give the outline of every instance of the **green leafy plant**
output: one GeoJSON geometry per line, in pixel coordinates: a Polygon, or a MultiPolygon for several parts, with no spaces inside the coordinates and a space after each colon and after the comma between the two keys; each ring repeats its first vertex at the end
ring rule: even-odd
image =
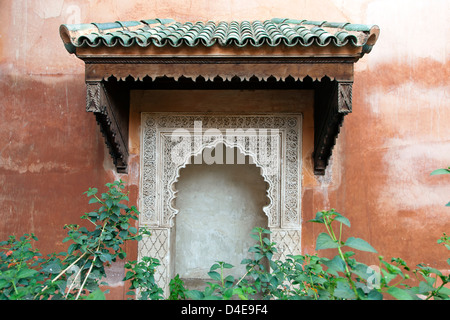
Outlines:
{"type": "Polygon", "coordinates": [[[45,276],[39,273],[36,269],[42,256],[37,249],[33,249],[31,242],[38,239],[34,234],[26,234],[18,239],[14,236],[10,236],[8,240],[0,242],[0,249],[3,249],[0,253],[0,300],[10,299],[13,300],[24,299],[28,299],[34,296],[36,289],[36,284],[44,281],[45,276]]]}
{"type": "Polygon", "coordinates": [[[376,251],[369,243],[362,239],[353,237],[349,237],[347,240],[343,241],[342,237],[343,233],[343,226],[350,227],[350,221],[344,216],[333,209],[329,211],[321,211],[317,213],[315,218],[309,221],[325,225],[326,232],[320,233],[317,238],[316,245],[316,250],[331,249],[336,249],[339,254],[332,259],[322,259],[323,264],[328,267],[327,273],[337,276],[336,284],[332,293],[336,298],[349,299],[380,299],[377,288],[373,288],[368,291],[363,288],[367,288],[368,266],[357,261],[353,258],[354,252],[350,251],[344,252],[347,248],[376,253],[376,251]],[[339,223],[338,231],[333,228],[333,222],[339,223]]]}
{"type": "MultiPolygon", "coordinates": [[[[247,272],[237,281],[231,276],[225,276],[225,270],[234,267],[224,262],[216,262],[211,268],[208,275],[214,282],[207,282],[208,286],[203,291],[191,290],[186,292],[185,297],[194,300],[207,299],[295,299],[336,300],[380,300],[388,297],[401,300],[424,299],[449,299],[450,290],[446,286],[450,279],[438,270],[422,265],[412,272],[402,258],[392,258],[388,263],[382,256],[378,256],[378,265],[369,266],[356,260],[354,250],[377,254],[376,250],[365,240],[353,237],[343,240],[343,227],[350,227],[350,221],[333,209],[328,211],[319,211],[311,222],[323,224],[326,232],[320,233],[317,239],[316,248],[319,252],[326,249],[337,250],[337,255],[331,259],[314,255],[288,255],[284,260],[274,260],[273,255],[277,252],[275,243],[269,240],[270,231],[262,228],[254,228],[251,235],[257,243],[248,250],[253,254],[253,258],[244,259],[242,263],[246,265],[247,272]],[[407,283],[411,273],[423,279],[417,287],[411,287],[407,283]]],[[[438,242],[450,250],[450,240],[445,234],[438,242]]]]}
{"type": "Polygon", "coordinates": [[[131,282],[130,291],[126,294],[130,295],[134,295],[137,293],[133,290],[138,290],[140,300],[159,300],[163,299],[163,290],[156,284],[155,279],[155,275],[156,269],[160,264],[159,260],[155,258],[147,257],[143,257],[140,262],[134,261],[130,261],[125,264],[125,268],[130,270],[126,274],[123,280],[131,282]]]}
{"type": "Polygon", "coordinates": [[[246,273],[238,280],[231,275],[225,276],[225,270],[233,268],[233,265],[222,261],[218,261],[211,266],[208,275],[214,282],[207,282],[207,285],[203,291],[195,290],[190,290],[186,292],[186,296],[192,299],[199,300],[220,299],[227,300],[236,297],[240,299],[246,300],[257,294],[261,296],[269,296],[268,294],[278,283],[275,275],[270,274],[267,262],[271,263],[274,252],[276,252],[275,243],[271,243],[267,236],[271,231],[257,227],[252,230],[251,237],[258,241],[255,245],[249,248],[249,252],[253,253],[254,259],[244,259],[241,264],[246,264],[246,273]]]}
{"type": "MultiPolygon", "coordinates": [[[[427,266],[424,264],[419,264],[418,267],[414,271],[415,276],[420,280],[421,280],[419,286],[411,289],[413,293],[418,295],[422,295],[423,299],[428,300],[432,299],[437,300],[450,300],[450,288],[444,287],[450,283],[450,275],[445,275],[440,271],[434,268],[427,266]]],[[[442,244],[447,250],[450,250],[450,239],[445,232],[442,237],[437,241],[438,244],[442,244]]],[[[447,262],[450,266],[450,257],[447,262]]]]}
{"type": "Polygon", "coordinates": [[[257,227],[252,230],[251,236],[256,242],[255,246],[250,247],[248,251],[253,254],[253,258],[244,259],[241,263],[246,265],[246,274],[241,279],[238,284],[239,284],[248,291],[263,297],[268,297],[280,283],[278,276],[270,273],[270,267],[277,267],[273,260],[274,253],[277,253],[276,243],[270,241],[269,235],[271,232],[263,228],[257,227]]]}
{"type": "Polygon", "coordinates": [[[189,298],[197,300],[220,300],[218,299],[229,300],[233,295],[233,287],[234,277],[231,275],[225,276],[225,269],[230,269],[234,267],[232,265],[221,261],[218,261],[212,265],[208,274],[211,279],[216,282],[207,282],[207,285],[204,291],[194,290],[187,291],[186,294],[189,298]]]}
{"type": "Polygon", "coordinates": [[[94,226],[90,230],[86,227],[72,224],[63,227],[68,230],[68,235],[62,242],[72,241],[66,252],[54,253],[44,259],[37,249],[33,249],[31,242],[39,239],[34,235],[24,235],[18,240],[13,236],[0,244],[0,299],[104,299],[104,293],[99,289],[100,285],[107,284],[101,281],[106,277],[105,267],[119,259],[123,259],[127,256],[122,247],[126,240],[139,240],[146,231],[139,233],[136,228],[131,225],[131,220],[137,220],[138,212],[135,207],[129,207],[122,202],[128,201],[128,195],[123,192],[124,186],[122,180],[106,184],[108,191],[97,196],[98,190],[91,187],[85,194],[90,198],[89,203],[100,205],[95,211],[84,214],[81,218],[90,222],[94,226]]]}
{"type": "Polygon", "coordinates": [[[180,277],[179,278],[179,274],[178,274],[170,281],[169,285],[169,289],[170,293],[168,300],[183,300],[187,298],[186,295],[187,290],[184,285],[184,283],[180,277]]]}
{"type": "MultiPolygon", "coordinates": [[[[315,250],[336,250],[337,255],[331,259],[314,255],[288,255],[282,260],[273,259],[277,252],[276,243],[270,241],[270,231],[263,228],[254,228],[250,236],[257,242],[248,249],[252,256],[242,261],[246,268],[245,274],[238,279],[226,273],[234,266],[220,260],[212,265],[208,274],[211,279],[203,290],[188,290],[178,275],[169,283],[170,294],[168,300],[193,299],[273,299],[380,300],[387,296],[396,299],[446,299],[450,298],[450,276],[421,263],[412,271],[401,258],[393,258],[388,262],[378,255],[378,266],[369,266],[356,260],[354,250],[377,254],[376,250],[365,240],[353,237],[343,239],[343,227],[350,228],[350,220],[333,210],[318,212],[310,222],[322,224],[325,232],[318,234],[315,250]],[[419,281],[419,286],[411,287],[407,282],[411,275],[419,281]]],[[[100,287],[106,275],[105,267],[119,259],[126,259],[126,254],[122,247],[127,240],[141,240],[143,235],[150,235],[146,229],[139,231],[132,225],[131,220],[136,220],[139,213],[135,207],[129,207],[122,202],[129,201],[122,180],[107,184],[108,191],[98,196],[98,189],[90,188],[86,193],[90,203],[99,205],[97,209],[82,216],[93,228],[76,225],[65,225],[69,235],[62,242],[72,242],[66,252],[49,254],[46,258],[32,244],[39,239],[33,234],[26,234],[18,239],[11,235],[8,240],[0,242],[0,299],[106,299],[100,287]]],[[[124,280],[130,283],[130,295],[147,300],[164,299],[163,290],[156,284],[155,275],[160,263],[157,258],[145,257],[138,261],[129,261],[124,265],[127,270],[124,280]]],[[[437,242],[450,251],[450,239],[445,233],[437,242]]],[[[450,173],[450,168],[444,172],[439,171],[435,174],[450,173]]]]}

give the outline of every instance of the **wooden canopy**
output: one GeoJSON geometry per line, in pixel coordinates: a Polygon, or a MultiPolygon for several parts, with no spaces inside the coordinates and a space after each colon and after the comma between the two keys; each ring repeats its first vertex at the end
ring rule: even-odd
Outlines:
{"type": "Polygon", "coordinates": [[[174,88],[284,88],[313,89],[315,93],[314,106],[314,163],[315,175],[324,173],[345,115],[352,111],[353,65],[365,54],[370,52],[379,35],[379,27],[346,23],[284,19],[275,19],[263,21],[176,22],[170,19],[151,19],[138,21],[117,21],[113,23],[96,23],[76,25],[60,25],[60,35],[67,50],[85,62],[85,78],[87,87],[86,110],[94,113],[102,131],[118,172],[127,173],[128,151],[129,92],[133,89],[143,89],[159,87],[174,88]]]}

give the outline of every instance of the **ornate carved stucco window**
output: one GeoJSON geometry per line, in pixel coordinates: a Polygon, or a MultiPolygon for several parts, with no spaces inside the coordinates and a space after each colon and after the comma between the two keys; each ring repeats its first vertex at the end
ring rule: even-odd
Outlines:
{"type": "MultiPolygon", "coordinates": [[[[352,112],[352,91],[354,64],[365,54],[369,53],[376,42],[379,34],[379,27],[358,24],[286,19],[275,19],[264,21],[177,22],[169,19],[152,19],[148,20],[74,25],[61,25],[60,33],[66,49],[85,62],[86,98],[86,110],[94,114],[99,124],[118,172],[126,173],[128,169],[129,148],[128,144],[130,108],[130,93],[134,90],[161,89],[292,89],[313,91],[313,115],[310,125],[314,127],[314,173],[318,175],[324,174],[345,115],[352,112]]],[[[170,253],[170,228],[175,211],[169,203],[173,193],[170,185],[176,180],[177,167],[162,176],[164,186],[157,190],[151,188],[153,182],[145,178],[154,167],[145,157],[161,148],[159,154],[171,148],[170,140],[164,138],[167,123],[183,123],[189,116],[175,115],[162,121],[157,115],[143,114],[141,120],[143,143],[152,145],[147,154],[142,155],[143,163],[141,175],[148,187],[140,196],[151,198],[157,193],[163,194],[163,209],[152,208],[158,203],[144,202],[141,209],[143,215],[141,223],[153,226],[154,237],[140,243],[141,250],[153,251],[161,259],[164,266],[161,276],[162,285],[166,285],[172,267],[170,253]],[[151,143],[154,133],[158,133],[159,143],[151,143]]],[[[292,182],[300,178],[295,168],[301,167],[298,156],[292,163],[292,170],[283,171],[284,176],[262,175],[272,188],[268,195],[272,200],[266,212],[274,237],[293,245],[288,251],[296,252],[299,241],[300,219],[300,204],[301,184],[292,182]],[[291,183],[278,189],[285,191],[291,187],[289,198],[284,198],[279,194],[275,194],[278,180],[291,183]],[[291,213],[284,209],[291,201],[295,207],[291,213]]],[[[301,128],[301,118],[274,115],[269,123],[282,131],[281,140],[276,140],[282,147],[283,152],[290,152],[289,148],[300,148],[294,143],[287,146],[286,141],[300,142],[301,128]]],[[[271,114],[252,118],[249,124],[255,128],[271,114]]],[[[242,145],[232,144],[248,156],[255,156],[242,145]]],[[[240,120],[232,117],[227,119],[228,123],[240,120]]],[[[285,160],[290,154],[280,154],[285,160]]],[[[204,116],[205,124],[209,121],[208,116],[204,116]]],[[[216,117],[216,123],[224,120],[216,117]]]]}

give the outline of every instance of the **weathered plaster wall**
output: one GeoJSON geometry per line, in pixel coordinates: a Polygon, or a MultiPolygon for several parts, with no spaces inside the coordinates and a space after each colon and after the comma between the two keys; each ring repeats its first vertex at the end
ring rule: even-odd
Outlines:
{"type": "MultiPolygon", "coordinates": [[[[303,221],[312,218],[317,210],[335,208],[350,218],[352,223],[351,234],[366,239],[385,257],[403,257],[411,266],[422,261],[440,269],[446,269],[447,251],[436,244],[436,239],[450,229],[449,209],[443,206],[450,200],[448,176],[428,176],[432,170],[450,165],[450,128],[448,36],[450,30],[447,21],[450,3],[445,0],[395,0],[268,1],[264,0],[226,1],[178,1],[173,0],[141,1],[77,1],[61,0],[19,1],[5,0],[0,3],[0,113],[0,238],[5,239],[9,234],[36,233],[40,240],[39,247],[45,252],[62,250],[60,240],[65,236],[64,223],[79,223],[78,217],[89,208],[82,192],[91,186],[99,186],[120,176],[115,174],[93,115],[85,112],[85,91],[82,62],[65,52],[57,30],[61,23],[102,22],[158,17],[182,20],[220,20],[263,19],[275,17],[305,18],[311,20],[346,21],[380,25],[381,35],[372,52],[356,64],[353,94],[353,113],[347,116],[335,149],[332,162],[326,176],[315,179],[311,172],[303,171],[303,221]]],[[[313,253],[315,237],[321,230],[319,225],[304,224],[301,244],[305,252],[313,253]]],[[[124,290],[120,280],[122,270],[119,265],[113,268],[112,284],[117,285],[109,297],[120,299],[124,297],[124,290]]],[[[124,177],[136,203],[138,190],[136,174],[124,177]]],[[[305,162],[312,150],[311,146],[303,154],[305,162]]],[[[362,255],[369,262],[376,260],[373,255],[362,255]]],[[[132,161],[133,173],[138,165],[132,161]]]]}

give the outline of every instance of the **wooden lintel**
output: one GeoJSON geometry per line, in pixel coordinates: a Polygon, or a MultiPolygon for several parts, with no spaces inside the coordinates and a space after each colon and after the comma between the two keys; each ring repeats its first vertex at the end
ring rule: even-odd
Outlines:
{"type": "Polygon", "coordinates": [[[288,76],[301,81],[308,76],[314,80],[319,80],[325,77],[339,81],[353,81],[353,63],[348,61],[330,60],[327,62],[317,63],[313,60],[291,61],[280,61],[276,63],[265,62],[259,63],[242,63],[238,62],[224,63],[213,63],[206,60],[202,62],[198,61],[191,63],[151,63],[144,62],[133,64],[99,63],[94,63],[86,64],[86,81],[101,81],[113,77],[119,80],[124,80],[129,77],[135,80],[141,80],[146,77],[154,79],[161,77],[168,77],[176,80],[182,77],[194,79],[201,76],[207,80],[213,79],[219,77],[225,80],[229,80],[235,77],[245,80],[255,77],[263,81],[273,76],[278,80],[285,80],[288,76]]]}

